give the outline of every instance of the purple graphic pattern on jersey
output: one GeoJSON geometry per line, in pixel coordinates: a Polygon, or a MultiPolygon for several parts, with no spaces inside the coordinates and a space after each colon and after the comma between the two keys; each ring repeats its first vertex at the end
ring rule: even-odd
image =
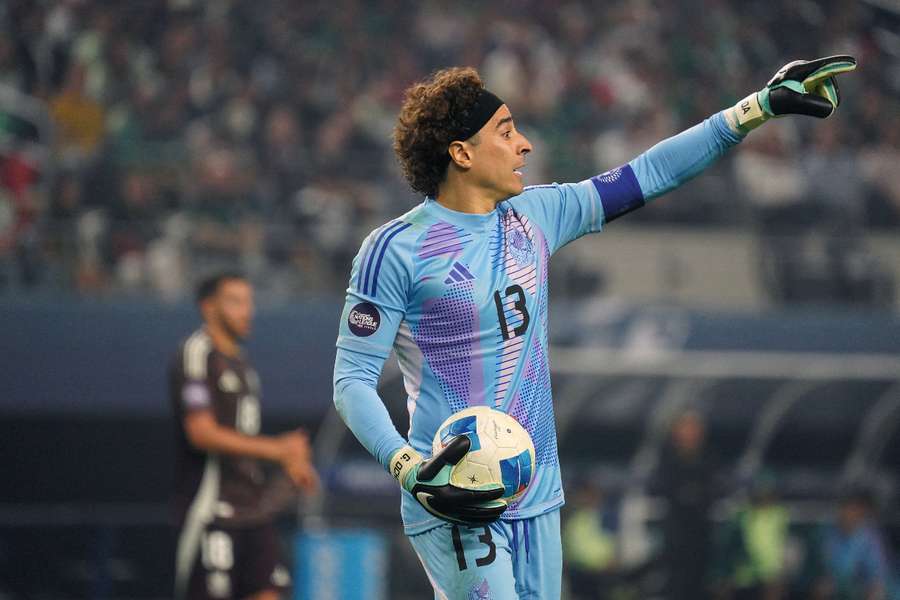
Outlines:
{"type": "Polygon", "coordinates": [[[423,304],[421,318],[413,333],[416,342],[440,384],[444,395],[454,413],[474,405],[484,404],[484,382],[480,354],[477,345],[477,333],[479,329],[478,309],[473,299],[471,281],[466,281],[448,288],[442,298],[429,300],[423,304]]]}
{"type": "MultiPolygon", "coordinates": [[[[536,453],[536,464],[541,465],[554,466],[558,465],[555,419],[553,410],[549,360],[538,336],[533,336],[531,342],[528,359],[517,393],[507,412],[520,422],[532,438],[536,453]]],[[[546,323],[547,315],[549,248],[544,237],[536,231],[535,242],[542,255],[539,268],[540,292],[538,312],[537,316],[541,323],[546,323]]]]}
{"type": "Polygon", "coordinates": [[[490,600],[491,596],[490,586],[486,577],[482,582],[474,587],[469,594],[468,600],[490,600]]]}
{"type": "Polygon", "coordinates": [[[556,453],[557,445],[549,372],[546,354],[535,338],[530,349],[530,355],[518,391],[508,412],[522,424],[531,437],[535,447],[537,465],[556,466],[558,462],[556,453]]]}
{"type": "Polygon", "coordinates": [[[419,250],[418,257],[424,259],[442,255],[456,255],[468,244],[472,241],[471,233],[444,221],[439,221],[430,227],[419,250]]]}
{"type": "MultiPolygon", "coordinates": [[[[505,259],[501,263],[510,279],[533,295],[536,291],[536,270],[534,257],[535,232],[527,217],[518,215],[514,210],[508,209],[500,220],[503,224],[500,237],[505,242],[500,246],[505,250],[502,254],[505,259]]],[[[497,384],[495,389],[494,404],[499,407],[503,404],[510,384],[514,377],[522,355],[524,337],[511,337],[502,341],[503,350],[498,360],[497,373],[497,384]]],[[[515,304],[518,298],[514,296],[504,296],[502,303],[507,329],[512,330],[519,326],[524,320],[524,315],[516,308],[515,304]]],[[[497,333],[502,338],[504,334],[497,333]]]]}

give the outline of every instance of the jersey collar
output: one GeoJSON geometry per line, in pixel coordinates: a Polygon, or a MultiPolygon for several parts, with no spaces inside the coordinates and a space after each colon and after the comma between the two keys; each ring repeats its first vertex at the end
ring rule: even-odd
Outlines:
{"type": "Polygon", "coordinates": [[[491,212],[483,214],[471,213],[466,213],[449,209],[430,197],[425,198],[425,205],[427,210],[436,215],[442,220],[463,228],[474,233],[489,231],[497,216],[498,211],[497,207],[491,212]]]}

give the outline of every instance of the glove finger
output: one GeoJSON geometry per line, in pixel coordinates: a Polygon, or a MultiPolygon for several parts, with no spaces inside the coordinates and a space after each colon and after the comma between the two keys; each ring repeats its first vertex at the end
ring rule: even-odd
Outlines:
{"type": "Polygon", "coordinates": [[[482,522],[491,522],[497,519],[507,510],[508,506],[504,503],[496,503],[498,504],[482,505],[471,507],[464,507],[460,514],[462,518],[470,520],[476,520],[482,522]]]}
{"type": "Polygon", "coordinates": [[[801,114],[821,118],[828,117],[834,110],[834,106],[829,100],[814,94],[799,94],[785,87],[780,87],[770,91],[768,101],[773,114],[777,115],[794,114],[801,114]]]}
{"type": "Polygon", "coordinates": [[[771,86],[786,80],[792,80],[804,82],[810,81],[811,88],[816,81],[844,72],[850,71],[856,68],[856,60],[850,55],[836,55],[816,59],[811,61],[799,60],[793,61],[782,67],[767,84],[771,86]]]}
{"type": "Polygon", "coordinates": [[[494,488],[479,490],[474,490],[464,489],[451,485],[441,487],[434,495],[443,502],[454,503],[460,505],[465,505],[489,502],[501,499],[506,489],[502,486],[494,488]]]}
{"type": "Polygon", "coordinates": [[[818,86],[820,82],[836,76],[837,75],[855,70],[856,66],[856,60],[849,56],[841,56],[837,57],[828,57],[834,60],[823,65],[802,79],[804,86],[807,91],[811,91],[818,86]]]}
{"type": "Polygon", "coordinates": [[[453,514],[449,514],[439,510],[433,507],[430,502],[423,505],[424,507],[429,513],[438,518],[452,523],[462,524],[464,525],[468,523],[463,519],[453,514]]]}
{"type": "Polygon", "coordinates": [[[445,512],[454,513],[465,510],[474,509],[496,509],[505,510],[507,503],[503,500],[494,500],[482,502],[460,502],[454,499],[449,499],[440,495],[429,495],[429,502],[435,507],[445,512]]]}
{"type": "Polygon", "coordinates": [[[423,481],[433,480],[444,466],[457,464],[469,450],[471,442],[467,436],[459,436],[452,439],[447,445],[430,459],[422,463],[418,471],[417,477],[423,481]]]}
{"type": "Polygon", "coordinates": [[[767,86],[772,86],[787,80],[794,79],[793,73],[802,68],[808,61],[796,60],[785,65],[778,70],[772,78],[768,81],[767,86]]]}
{"type": "Polygon", "coordinates": [[[436,496],[423,496],[418,498],[430,513],[444,520],[460,523],[489,523],[495,521],[507,508],[506,503],[501,501],[470,505],[461,505],[447,502],[436,496]]]}
{"type": "Polygon", "coordinates": [[[840,97],[839,88],[836,79],[832,77],[820,83],[815,89],[813,93],[826,99],[836,108],[840,103],[840,97]]]}
{"type": "Polygon", "coordinates": [[[461,521],[471,523],[483,523],[492,522],[499,518],[507,508],[506,503],[501,503],[482,505],[473,505],[449,507],[444,505],[438,499],[434,498],[429,501],[431,508],[440,513],[461,521]]]}

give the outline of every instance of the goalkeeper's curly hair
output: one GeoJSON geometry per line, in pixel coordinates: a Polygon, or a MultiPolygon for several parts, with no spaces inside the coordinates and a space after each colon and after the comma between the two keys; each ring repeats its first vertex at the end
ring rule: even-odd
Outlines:
{"type": "Polygon", "coordinates": [[[448,150],[454,133],[461,129],[462,117],[474,106],[480,91],[484,88],[482,80],[476,70],[470,67],[454,67],[437,71],[428,80],[414,85],[406,90],[403,104],[393,134],[393,148],[399,160],[403,173],[413,190],[431,197],[435,197],[440,183],[444,181],[450,160],[448,150]]]}

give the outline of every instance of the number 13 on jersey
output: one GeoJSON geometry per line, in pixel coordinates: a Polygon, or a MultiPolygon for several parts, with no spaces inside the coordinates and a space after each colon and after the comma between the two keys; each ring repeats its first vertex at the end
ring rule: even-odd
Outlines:
{"type": "Polygon", "coordinates": [[[503,339],[508,340],[521,335],[526,331],[530,321],[530,316],[527,308],[525,292],[520,285],[515,284],[507,287],[503,295],[498,290],[494,294],[494,299],[497,311],[500,329],[503,339]]]}

